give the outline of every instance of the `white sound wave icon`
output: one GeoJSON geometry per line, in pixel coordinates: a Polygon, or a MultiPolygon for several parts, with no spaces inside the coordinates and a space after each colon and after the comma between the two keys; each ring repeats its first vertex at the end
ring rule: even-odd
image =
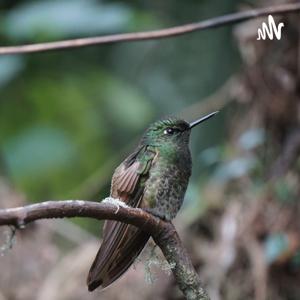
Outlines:
{"type": "Polygon", "coordinates": [[[284,23],[279,23],[277,27],[276,24],[272,15],[269,15],[268,18],[268,23],[267,25],[264,21],[262,24],[262,28],[259,28],[258,31],[258,35],[257,40],[265,40],[268,35],[269,40],[273,40],[274,34],[278,41],[279,40],[281,39],[281,31],[284,26],[284,23]]]}

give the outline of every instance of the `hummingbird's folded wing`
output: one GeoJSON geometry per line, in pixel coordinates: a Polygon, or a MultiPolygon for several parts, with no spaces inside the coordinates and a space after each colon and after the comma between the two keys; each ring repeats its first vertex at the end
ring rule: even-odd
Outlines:
{"type": "MultiPolygon", "coordinates": [[[[103,241],[89,272],[87,282],[90,292],[101,285],[102,288],[106,287],[117,279],[129,268],[140,253],[149,239],[149,235],[134,226],[115,221],[106,221],[104,225],[103,236],[103,241]]],[[[140,207],[144,192],[144,183],[148,176],[149,170],[155,156],[155,152],[151,151],[143,146],[127,158],[116,170],[113,176],[111,188],[111,197],[118,198],[127,204],[133,207],[140,207]]]]}

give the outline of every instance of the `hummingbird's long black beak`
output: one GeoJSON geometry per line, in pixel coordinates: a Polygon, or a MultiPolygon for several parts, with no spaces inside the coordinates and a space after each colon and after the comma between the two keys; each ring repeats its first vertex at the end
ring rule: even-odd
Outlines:
{"type": "Polygon", "coordinates": [[[217,114],[220,111],[216,111],[214,112],[209,114],[191,123],[190,124],[190,129],[199,124],[207,120],[217,114]]]}

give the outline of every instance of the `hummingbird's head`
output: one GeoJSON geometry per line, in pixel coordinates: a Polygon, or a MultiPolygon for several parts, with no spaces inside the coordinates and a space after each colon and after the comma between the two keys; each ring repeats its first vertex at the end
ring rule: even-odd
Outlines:
{"type": "Polygon", "coordinates": [[[207,115],[191,123],[189,123],[184,120],[178,118],[172,117],[154,122],[154,123],[149,126],[144,135],[142,141],[145,144],[155,146],[168,145],[166,144],[177,146],[188,144],[191,130],[193,127],[207,120],[218,112],[214,112],[207,115]]]}

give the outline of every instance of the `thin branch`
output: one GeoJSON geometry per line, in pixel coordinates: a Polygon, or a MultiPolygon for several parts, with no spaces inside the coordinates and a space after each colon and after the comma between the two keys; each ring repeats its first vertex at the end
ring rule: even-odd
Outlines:
{"type": "Polygon", "coordinates": [[[152,227],[156,225],[157,219],[140,209],[129,208],[120,206],[118,208],[112,204],[78,200],[67,200],[63,201],[49,201],[16,208],[0,209],[0,225],[12,225],[18,227],[22,227],[31,222],[41,219],[73,217],[88,217],[100,220],[107,219],[119,220],[119,221],[141,227],[146,223],[150,222],[152,227]]]}
{"type": "Polygon", "coordinates": [[[283,176],[296,161],[299,156],[300,152],[300,127],[293,129],[292,131],[287,137],[285,144],[284,142],[283,148],[281,152],[281,154],[272,166],[269,172],[268,177],[269,180],[275,180],[283,176]]]}
{"type": "Polygon", "coordinates": [[[23,228],[29,223],[40,219],[80,217],[87,217],[101,220],[106,219],[115,220],[137,226],[152,236],[154,240],[161,249],[164,255],[171,266],[175,266],[172,271],[180,289],[188,300],[210,300],[204,289],[188,255],[180,240],[175,228],[171,222],[165,222],[146,212],[141,209],[121,206],[118,207],[110,203],[102,203],[78,200],[67,200],[65,201],[49,201],[16,208],[4,209],[0,209],[0,226],[8,225],[12,225],[18,228],[23,228]]]}
{"type": "Polygon", "coordinates": [[[23,45],[17,46],[0,47],[0,55],[14,54],[38,52],[62,49],[82,47],[94,45],[114,43],[157,39],[168,38],[206,29],[219,27],[226,25],[233,24],[251,19],[268,15],[276,15],[300,11],[300,3],[292,3],[290,4],[284,4],[276,6],[240,12],[212,18],[207,20],[164,29],[142,32],[128,33],[94,37],[59,41],[44,43],[23,45]]]}

